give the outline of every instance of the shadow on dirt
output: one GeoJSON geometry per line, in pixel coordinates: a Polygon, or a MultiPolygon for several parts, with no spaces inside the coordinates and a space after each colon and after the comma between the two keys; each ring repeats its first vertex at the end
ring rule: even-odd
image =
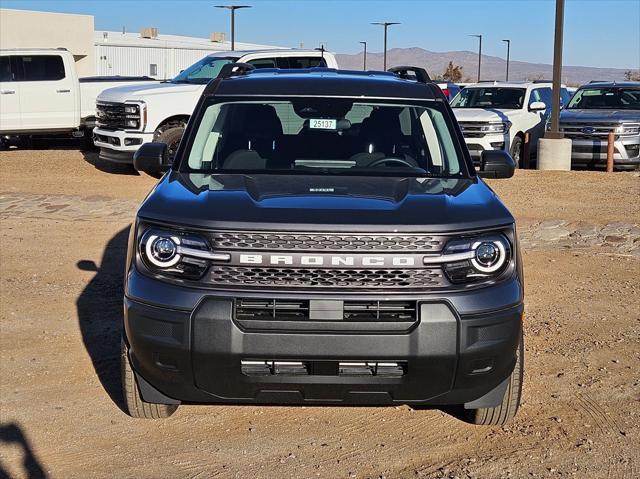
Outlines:
{"type": "MultiPolygon", "coordinates": [[[[19,477],[25,477],[31,479],[42,479],[48,477],[44,469],[37,457],[29,441],[20,426],[14,423],[4,423],[0,425],[0,447],[12,446],[20,448],[22,452],[22,465],[23,469],[19,477]]],[[[5,468],[0,462],[0,479],[10,479],[11,477],[5,468]]],[[[5,454],[0,454],[0,457],[5,457],[5,454]]]]}
{"type": "Polygon", "coordinates": [[[123,411],[124,405],[120,383],[120,346],[123,318],[123,274],[126,257],[128,235],[130,226],[117,233],[108,243],[104,251],[100,265],[96,265],[93,261],[83,260],[76,263],[79,269],[96,273],[79,296],[76,303],[80,330],[84,344],[89,355],[96,373],[103,387],[113,402],[123,411]]]}

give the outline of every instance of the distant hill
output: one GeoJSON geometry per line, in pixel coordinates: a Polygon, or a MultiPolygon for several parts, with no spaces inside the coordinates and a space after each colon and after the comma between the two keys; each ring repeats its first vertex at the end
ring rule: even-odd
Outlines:
{"type": "MultiPolygon", "coordinates": [[[[475,81],[477,76],[477,53],[469,51],[434,52],[415,47],[413,48],[396,48],[388,50],[387,57],[387,63],[388,67],[396,65],[411,65],[424,67],[431,75],[442,74],[450,61],[463,67],[464,76],[469,77],[471,81],[475,81]]],[[[625,69],[585,67],[579,66],[563,66],[562,81],[569,85],[580,85],[593,80],[611,81],[616,80],[624,80],[625,69]]],[[[532,63],[510,60],[509,80],[519,80],[543,78],[552,79],[552,65],[532,63]]],[[[498,57],[483,55],[481,71],[483,80],[505,80],[506,60],[498,57]]],[[[356,54],[338,54],[337,59],[341,68],[350,69],[362,69],[362,53],[356,54]]],[[[382,69],[383,63],[383,54],[367,52],[367,69],[382,69]]]]}

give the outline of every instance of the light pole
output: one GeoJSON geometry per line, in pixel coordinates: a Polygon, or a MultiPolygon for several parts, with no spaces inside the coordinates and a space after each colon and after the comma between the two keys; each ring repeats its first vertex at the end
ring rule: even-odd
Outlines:
{"type": "Polygon", "coordinates": [[[472,34],[468,36],[470,36],[479,38],[478,60],[478,66],[477,81],[480,82],[481,74],[481,65],[482,45],[482,34],[472,34]]]}
{"type": "Polygon", "coordinates": [[[370,24],[375,25],[379,25],[384,27],[384,47],[383,66],[383,70],[385,70],[386,72],[387,66],[386,68],[387,62],[387,31],[389,26],[392,25],[396,25],[401,23],[398,22],[373,22],[370,24]]]}
{"type": "Polygon", "coordinates": [[[366,70],[367,52],[367,42],[365,41],[358,42],[364,46],[363,55],[363,70],[367,71],[366,70]]]}
{"type": "Polygon", "coordinates": [[[506,81],[510,80],[509,79],[509,71],[510,51],[510,44],[511,40],[509,39],[503,39],[502,41],[507,43],[507,48],[506,67],[506,81]]]}
{"type": "Polygon", "coordinates": [[[563,138],[563,133],[559,131],[560,99],[562,64],[563,38],[564,8],[564,0],[556,0],[555,25],[554,51],[552,89],[551,127],[549,131],[545,134],[545,138],[563,138]]]}
{"type": "Polygon", "coordinates": [[[231,51],[235,50],[235,10],[245,8],[251,8],[251,6],[245,5],[216,5],[216,8],[222,8],[230,10],[231,14],[231,51]]]}

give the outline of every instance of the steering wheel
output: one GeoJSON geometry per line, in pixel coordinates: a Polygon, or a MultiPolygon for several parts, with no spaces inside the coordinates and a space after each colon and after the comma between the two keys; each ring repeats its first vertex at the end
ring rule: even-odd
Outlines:
{"type": "Polygon", "coordinates": [[[414,168],[416,166],[403,159],[399,158],[394,158],[388,157],[390,158],[381,158],[374,161],[367,166],[369,167],[376,167],[386,163],[395,163],[405,167],[414,168]]]}

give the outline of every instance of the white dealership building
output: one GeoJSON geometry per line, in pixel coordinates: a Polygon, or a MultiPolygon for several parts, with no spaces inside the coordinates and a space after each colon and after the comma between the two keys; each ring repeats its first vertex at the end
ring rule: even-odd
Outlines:
{"type": "MultiPolygon", "coordinates": [[[[94,31],[94,16],[7,9],[0,9],[0,49],[35,48],[65,48],[73,54],[80,76],[108,75],[135,76],[150,76],[157,79],[171,78],[185,68],[212,52],[227,51],[231,49],[230,44],[221,32],[212,32],[209,38],[201,38],[161,34],[157,28],[149,27],[137,32],[94,31]]],[[[236,42],[236,50],[270,49],[279,47],[246,43],[236,42]]]]}

